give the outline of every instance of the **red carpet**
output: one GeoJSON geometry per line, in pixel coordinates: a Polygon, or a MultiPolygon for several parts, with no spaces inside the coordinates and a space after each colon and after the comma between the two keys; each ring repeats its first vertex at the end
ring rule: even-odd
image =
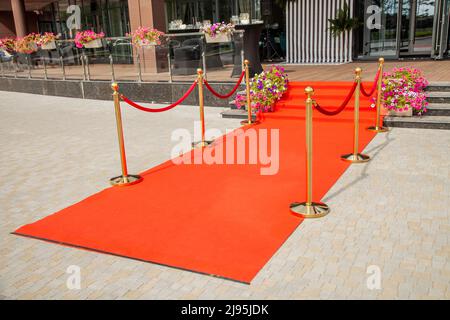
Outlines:
{"type": "MultiPolygon", "coordinates": [[[[303,83],[290,83],[290,92],[278,105],[279,111],[267,115],[263,123],[254,128],[280,129],[280,164],[278,174],[270,176],[260,175],[260,165],[175,165],[169,161],[143,173],[144,182],[128,187],[106,189],[78,203],[36,222],[21,227],[14,233],[21,235],[184,269],[249,283],[302,221],[290,213],[289,205],[292,201],[305,201],[305,140],[303,83]]],[[[349,165],[339,159],[341,154],[351,152],[353,131],[352,107],[335,117],[324,117],[314,110],[314,198],[319,201],[349,165]]],[[[316,97],[322,106],[338,106],[345,96],[351,83],[315,83],[316,97]]],[[[367,110],[368,100],[362,100],[360,140],[362,150],[375,135],[363,129],[374,122],[374,112],[367,110]]],[[[326,218],[308,223],[326,223],[326,218]]],[[[224,145],[218,143],[216,150],[224,145]]]]}

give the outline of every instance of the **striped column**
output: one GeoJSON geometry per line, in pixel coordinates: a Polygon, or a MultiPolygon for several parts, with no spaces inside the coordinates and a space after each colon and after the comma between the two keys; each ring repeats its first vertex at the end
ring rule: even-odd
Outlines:
{"type": "MultiPolygon", "coordinates": [[[[352,61],[352,43],[353,39],[352,32],[345,32],[336,38],[330,34],[328,19],[335,18],[337,10],[343,6],[345,0],[293,0],[287,2],[286,9],[286,15],[287,19],[286,23],[287,47],[287,63],[296,64],[340,64],[347,63],[352,61]]],[[[351,17],[353,13],[354,0],[346,0],[350,8],[351,17]]]]}

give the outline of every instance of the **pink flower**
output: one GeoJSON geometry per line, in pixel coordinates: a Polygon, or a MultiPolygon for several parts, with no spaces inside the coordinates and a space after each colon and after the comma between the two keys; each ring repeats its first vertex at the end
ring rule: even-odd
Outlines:
{"type": "Polygon", "coordinates": [[[91,30],[84,30],[86,31],[81,31],[76,34],[74,41],[77,48],[82,48],[85,44],[94,40],[104,38],[105,34],[103,32],[97,33],[91,30]]]}
{"type": "Polygon", "coordinates": [[[132,43],[138,46],[147,45],[151,45],[155,44],[158,45],[162,44],[160,39],[164,34],[164,33],[156,29],[145,27],[139,27],[133,32],[126,35],[132,37],[132,43]]]}

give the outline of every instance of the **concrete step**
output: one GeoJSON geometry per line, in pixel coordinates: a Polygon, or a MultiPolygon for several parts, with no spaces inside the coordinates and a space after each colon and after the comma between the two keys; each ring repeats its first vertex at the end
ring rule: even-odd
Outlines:
{"type": "MultiPolygon", "coordinates": [[[[248,118],[248,115],[246,110],[240,109],[231,109],[229,110],[223,111],[221,114],[223,119],[224,118],[240,119],[244,120],[248,118]]],[[[252,117],[253,120],[255,120],[257,115],[253,114],[252,117]]]]}
{"type": "Polygon", "coordinates": [[[237,107],[234,102],[234,100],[230,100],[232,101],[229,101],[229,107],[232,109],[237,109],[237,107]]]}
{"type": "Polygon", "coordinates": [[[441,129],[450,130],[450,116],[424,116],[402,117],[388,116],[384,118],[384,125],[388,127],[412,128],[435,129],[441,129]]]}
{"type": "Polygon", "coordinates": [[[449,92],[439,91],[429,91],[428,94],[427,101],[430,103],[450,103],[450,90],[449,92]]]}
{"type": "Polygon", "coordinates": [[[428,86],[427,86],[425,90],[429,92],[437,91],[444,92],[450,92],[450,82],[430,82],[428,86]]]}
{"type": "Polygon", "coordinates": [[[430,103],[425,114],[427,116],[450,116],[450,103],[430,103]]]}

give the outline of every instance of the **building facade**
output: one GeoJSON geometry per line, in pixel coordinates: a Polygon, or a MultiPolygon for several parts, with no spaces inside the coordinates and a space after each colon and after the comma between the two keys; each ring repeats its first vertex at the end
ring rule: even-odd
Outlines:
{"type": "Polygon", "coordinates": [[[260,21],[264,26],[260,42],[261,50],[268,46],[272,47],[279,57],[285,58],[287,63],[299,64],[344,63],[357,59],[376,59],[380,56],[390,59],[413,57],[425,57],[439,59],[447,57],[450,44],[449,35],[449,20],[450,0],[254,0],[2,0],[0,4],[0,37],[16,35],[21,36],[30,32],[41,32],[49,31],[61,34],[64,39],[73,38],[73,31],[77,29],[92,29],[98,32],[103,31],[109,37],[122,36],[142,25],[153,27],[166,32],[184,32],[198,30],[198,24],[207,21],[231,21],[240,17],[246,13],[250,15],[250,21],[260,21]],[[336,18],[337,13],[346,3],[349,7],[350,16],[359,20],[359,26],[351,31],[345,31],[337,36],[331,35],[329,19],[336,18]],[[174,26],[183,26],[182,30],[174,26]]]}
{"type": "Polygon", "coordinates": [[[349,62],[356,58],[363,59],[373,59],[381,56],[394,59],[410,57],[427,57],[441,59],[447,55],[449,47],[449,20],[450,0],[324,0],[318,1],[300,0],[288,1],[286,9],[287,23],[287,62],[294,63],[338,63],[349,62]],[[345,1],[349,4],[351,16],[358,18],[360,25],[353,32],[344,32],[337,37],[331,35],[329,27],[329,19],[334,19],[339,8],[343,8],[345,1]]]}

